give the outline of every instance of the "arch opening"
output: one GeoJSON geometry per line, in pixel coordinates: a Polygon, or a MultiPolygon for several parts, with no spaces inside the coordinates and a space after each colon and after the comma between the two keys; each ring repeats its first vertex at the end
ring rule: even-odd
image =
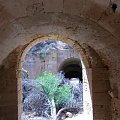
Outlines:
{"type": "Polygon", "coordinates": [[[73,78],[79,78],[80,81],[82,81],[82,69],[81,60],[76,58],[68,58],[70,59],[66,59],[60,66],[58,70],[61,71],[63,71],[65,75],[65,77],[70,79],[73,78]]]}
{"type": "MultiPolygon", "coordinates": [[[[80,80],[78,81],[83,81],[82,74],[83,74],[82,70],[82,66],[80,58],[78,60],[78,56],[77,54],[77,58],[72,58],[74,57],[68,58],[71,59],[69,63],[69,64],[61,66],[60,68],[58,64],[57,68],[59,68],[58,71],[63,70],[64,70],[65,74],[65,78],[70,78],[68,79],[75,78],[79,78],[80,80]],[[73,69],[74,67],[74,71],[73,69]]],[[[47,62],[43,60],[44,64],[45,63],[47,62]]],[[[62,60],[61,64],[63,62],[62,60]]],[[[80,115],[79,118],[80,120],[80,115]]],[[[78,51],[78,48],[77,49],[78,51]]],[[[25,54],[24,55],[25,57],[25,54]]]]}

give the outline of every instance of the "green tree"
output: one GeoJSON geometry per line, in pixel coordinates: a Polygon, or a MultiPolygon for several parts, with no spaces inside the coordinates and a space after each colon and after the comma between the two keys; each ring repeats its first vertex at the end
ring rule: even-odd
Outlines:
{"type": "Polygon", "coordinates": [[[61,86],[59,86],[61,82],[61,80],[57,75],[50,73],[52,72],[45,71],[42,76],[38,77],[37,80],[38,80],[40,85],[42,85],[42,86],[44,90],[45,94],[47,94],[48,97],[51,103],[51,117],[55,120],[56,120],[56,113],[57,115],[56,110],[56,105],[57,105],[69,100],[72,94],[71,91],[71,86],[69,85],[65,85],[65,84],[61,86]]]}

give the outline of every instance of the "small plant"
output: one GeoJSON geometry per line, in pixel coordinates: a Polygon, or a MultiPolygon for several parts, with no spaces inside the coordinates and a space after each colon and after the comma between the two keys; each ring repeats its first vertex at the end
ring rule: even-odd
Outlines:
{"type": "Polygon", "coordinates": [[[45,71],[43,75],[43,76],[38,77],[37,80],[38,80],[40,85],[42,85],[43,88],[46,94],[51,102],[51,115],[54,120],[56,120],[56,105],[63,103],[66,101],[68,101],[72,95],[71,88],[71,86],[69,85],[65,85],[65,84],[61,86],[60,87],[61,80],[58,76],[53,74],[50,72],[45,71]]]}

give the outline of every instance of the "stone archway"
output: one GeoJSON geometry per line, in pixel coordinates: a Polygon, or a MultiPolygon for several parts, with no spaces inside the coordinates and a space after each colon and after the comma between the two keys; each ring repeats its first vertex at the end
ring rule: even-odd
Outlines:
{"type": "MultiPolygon", "coordinates": [[[[23,68],[22,67],[22,64],[24,60],[26,53],[34,46],[39,43],[44,41],[51,40],[51,39],[54,40],[63,41],[63,42],[68,44],[69,45],[73,48],[74,48],[76,52],[80,54],[80,57],[83,62],[83,65],[85,62],[85,66],[88,68],[87,71],[89,68],[90,67],[88,59],[85,53],[84,54],[84,49],[79,45],[80,44],[71,39],[63,36],[57,35],[50,35],[48,36],[41,37],[35,40],[34,40],[27,44],[21,57],[21,60],[19,66],[20,64],[19,69],[23,68]]],[[[75,60],[77,66],[79,64],[78,61],[78,59],[75,60]]],[[[80,65],[81,67],[81,62],[80,65]]],[[[20,79],[19,81],[21,81],[20,79]]],[[[19,106],[21,106],[20,104],[19,106]]],[[[79,60],[80,62],[80,59],[79,60]]],[[[77,67],[78,69],[78,66],[77,67]]],[[[91,92],[92,94],[92,91],[91,92]]]]}
{"type": "MultiPolygon", "coordinates": [[[[0,84],[4,87],[5,90],[3,95],[2,96],[2,102],[4,103],[3,107],[1,107],[0,111],[2,120],[3,119],[7,119],[17,120],[15,119],[21,120],[21,101],[22,97],[21,92],[22,94],[21,83],[21,79],[20,75],[21,71],[21,67],[25,56],[28,50],[36,44],[45,40],[53,39],[54,40],[61,40],[70,45],[71,45],[71,47],[75,48],[77,52],[79,52],[81,56],[81,58],[85,66],[87,75],[91,89],[91,95],[93,96],[92,101],[93,99],[94,120],[101,119],[106,120],[110,120],[111,118],[110,116],[108,119],[108,115],[111,116],[110,109],[110,99],[108,93],[107,93],[110,88],[109,83],[109,77],[107,73],[108,71],[104,65],[100,58],[97,54],[92,48],[88,47],[82,48],[79,44],[79,43],[74,40],[72,40],[69,38],[63,36],[55,35],[46,35],[48,36],[43,36],[38,38],[38,39],[32,41],[24,46],[21,46],[17,48],[5,59],[3,63],[0,67],[0,72],[3,74],[0,74],[0,78],[1,78],[0,84]],[[91,67],[92,69],[92,77],[91,74],[91,67]],[[9,97],[9,100],[6,98],[9,97]],[[92,58],[91,60],[89,59],[92,58]],[[7,114],[8,116],[5,115],[7,114]],[[3,108],[4,106],[4,110],[3,108]]],[[[0,106],[2,104],[1,102],[0,106]]]]}
{"type": "Polygon", "coordinates": [[[79,59],[77,58],[67,58],[69,59],[65,59],[62,63],[62,65],[61,63],[58,69],[58,71],[63,71],[65,73],[65,77],[70,79],[71,78],[79,78],[82,82],[82,67],[81,62],[79,57],[79,59]]]}

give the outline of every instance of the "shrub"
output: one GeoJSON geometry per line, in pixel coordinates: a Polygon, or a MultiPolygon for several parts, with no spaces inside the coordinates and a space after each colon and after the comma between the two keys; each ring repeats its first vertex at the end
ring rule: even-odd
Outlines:
{"type": "Polygon", "coordinates": [[[30,112],[34,112],[36,116],[41,116],[48,117],[50,113],[50,103],[47,96],[42,92],[41,92],[34,94],[32,93],[28,95],[25,99],[23,103],[23,108],[24,112],[27,112],[25,113],[30,112]]]}

